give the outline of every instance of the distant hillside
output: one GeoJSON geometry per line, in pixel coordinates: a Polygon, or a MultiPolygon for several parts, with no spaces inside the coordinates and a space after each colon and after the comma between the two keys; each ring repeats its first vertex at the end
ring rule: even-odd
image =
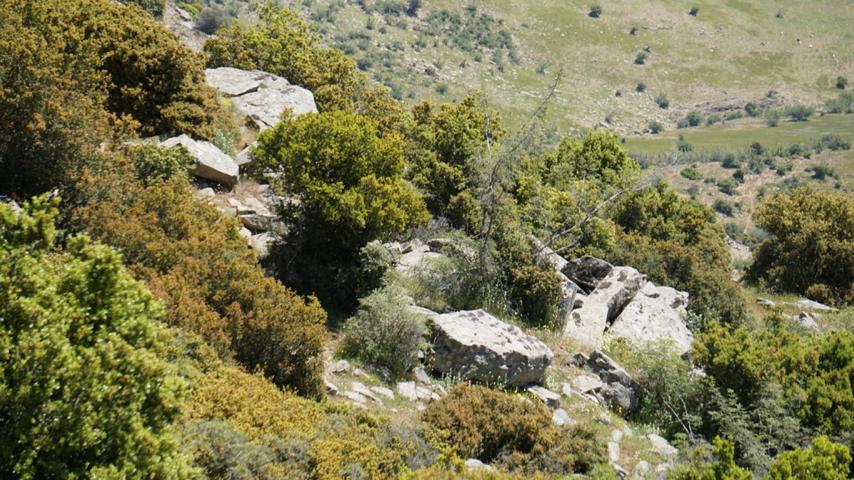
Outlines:
{"type": "Polygon", "coordinates": [[[375,79],[390,86],[399,98],[456,98],[473,89],[481,89],[498,108],[511,116],[531,111],[560,68],[564,74],[550,112],[552,120],[562,128],[595,126],[603,121],[623,133],[633,133],[654,119],[670,127],[689,110],[711,111],[742,107],[746,102],[762,100],[771,89],[777,92],[771,101],[778,105],[796,102],[819,104],[835,95],[834,84],[838,75],[854,78],[854,3],[834,1],[804,2],[781,0],[702,2],[672,1],[603,1],[599,18],[589,16],[592,2],[544,0],[535,2],[496,0],[477,2],[383,0],[317,0],[289,3],[315,22],[327,41],[348,53],[375,79]],[[668,97],[669,109],[659,108],[654,98],[662,93],[668,97]],[[634,62],[641,51],[647,54],[643,66],[634,62]],[[637,83],[645,84],[645,92],[636,92],[637,83]],[[695,16],[688,14],[695,5],[698,9],[695,16]]]}

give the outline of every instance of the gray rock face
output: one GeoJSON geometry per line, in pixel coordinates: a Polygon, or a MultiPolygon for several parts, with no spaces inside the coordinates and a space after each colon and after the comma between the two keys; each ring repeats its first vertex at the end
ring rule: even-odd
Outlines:
{"type": "Polygon", "coordinates": [[[168,139],[160,144],[164,147],[171,148],[180,146],[186,149],[195,164],[190,173],[196,176],[231,187],[235,185],[239,178],[239,167],[231,158],[214,145],[208,142],[194,140],[185,134],[168,139]]]}
{"type": "Polygon", "coordinates": [[[647,437],[652,444],[655,449],[660,453],[665,456],[675,456],[678,452],[678,450],[670,444],[667,440],[660,436],[655,434],[649,434],[647,437]]]}
{"type": "Polygon", "coordinates": [[[685,324],[685,318],[688,299],[688,294],[669,287],[657,286],[648,281],[643,287],[625,307],[608,329],[605,336],[606,339],[619,337],[627,339],[633,345],[640,346],[652,340],[659,339],[670,339],[680,354],[690,351],[693,338],[692,334],[685,324]]]}
{"type": "Polygon", "coordinates": [[[308,113],[317,113],[317,108],[312,93],[304,88],[290,84],[286,79],[269,73],[255,70],[250,71],[227,67],[206,70],[206,77],[207,83],[231,98],[237,108],[252,119],[262,131],[279,123],[281,114],[286,110],[290,110],[294,115],[300,115],[308,113]]]}
{"type": "Polygon", "coordinates": [[[638,385],[624,369],[609,357],[600,351],[594,350],[583,367],[598,376],[594,377],[585,375],[576,376],[573,380],[573,385],[580,393],[591,396],[596,400],[622,413],[633,412],[638,406],[639,399],[637,395],[638,385]]]}
{"type": "Polygon", "coordinates": [[[545,371],[554,356],[548,347],[536,338],[525,333],[516,327],[505,323],[482,310],[454,312],[431,317],[433,353],[433,368],[445,374],[465,379],[486,383],[494,383],[519,386],[540,382],[545,371]]]}
{"type": "Polygon", "coordinates": [[[804,327],[815,331],[819,331],[820,329],[819,325],[815,322],[814,316],[806,312],[802,312],[794,317],[795,322],[804,327]]]}
{"type": "MultiPolygon", "coordinates": [[[[581,305],[573,310],[565,327],[565,333],[571,337],[587,344],[597,346],[601,345],[606,328],[616,319],[625,307],[646,282],[645,276],[632,267],[611,267],[607,274],[600,280],[593,291],[581,298],[581,305]]],[[[600,273],[605,267],[598,265],[593,271],[600,273]]],[[[580,279],[586,281],[591,277],[585,273],[580,279]]],[[[577,283],[579,278],[569,277],[577,283]]]]}
{"type": "Polygon", "coordinates": [[[564,409],[558,408],[553,411],[552,417],[552,421],[554,425],[559,426],[568,426],[575,425],[577,422],[569,416],[567,412],[564,409]]]}
{"type": "Polygon", "coordinates": [[[604,279],[611,271],[614,267],[609,263],[603,260],[590,256],[585,256],[580,258],[565,262],[564,266],[561,270],[568,278],[572,279],[588,293],[596,289],[600,281],[604,279]]]}
{"type": "Polygon", "coordinates": [[[560,395],[545,388],[541,386],[532,386],[527,388],[527,390],[542,401],[546,405],[551,408],[558,408],[560,405],[560,395]]]}

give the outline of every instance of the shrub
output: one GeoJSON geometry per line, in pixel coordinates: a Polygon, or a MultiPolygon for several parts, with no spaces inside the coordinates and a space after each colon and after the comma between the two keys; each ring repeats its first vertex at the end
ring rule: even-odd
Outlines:
{"type": "Polygon", "coordinates": [[[728,112],[725,116],[726,121],[736,120],[742,118],[744,114],[740,111],[738,110],[734,110],[736,111],[732,111],[728,112]]]}
{"type": "Polygon", "coordinates": [[[592,18],[599,18],[602,13],[602,9],[600,5],[596,4],[595,4],[591,6],[590,7],[588,15],[592,18]]]}
{"type": "Polygon", "coordinates": [[[693,149],[693,145],[682,138],[680,138],[677,143],[676,147],[679,152],[688,153],[686,152],[691,152],[693,149]]]}
{"type": "Polygon", "coordinates": [[[226,14],[221,8],[213,7],[208,7],[201,11],[196,18],[196,28],[201,31],[209,35],[213,35],[226,24],[227,19],[226,14]]]}
{"type": "Polygon", "coordinates": [[[726,178],[718,181],[717,184],[719,191],[727,195],[735,195],[737,186],[734,180],[730,178],[726,178]]]}
{"type": "Polygon", "coordinates": [[[448,85],[444,83],[441,83],[437,85],[435,89],[437,93],[441,95],[445,95],[448,91],[448,85]]]}
{"type": "Polygon", "coordinates": [[[791,106],[785,109],[785,114],[790,117],[792,121],[802,122],[808,120],[810,116],[814,113],[815,108],[800,104],[791,106]]]}
{"type": "Polygon", "coordinates": [[[745,105],[744,109],[745,113],[750,117],[754,117],[758,115],[759,111],[760,111],[758,105],[754,102],[749,102],[745,105]]]}
{"type": "Polygon", "coordinates": [[[401,378],[419,364],[419,357],[425,346],[424,336],[426,332],[424,316],[411,310],[409,300],[402,292],[390,287],[385,287],[375,291],[360,300],[360,307],[356,314],[345,322],[343,329],[346,336],[345,349],[348,353],[377,368],[387,369],[393,379],[401,378]]]}
{"type": "Polygon", "coordinates": [[[406,10],[406,14],[412,17],[416,17],[423,4],[423,0],[409,0],[406,10]]]}
{"type": "Polygon", "coordinates": [[[645,64],[648,57],[648,54],[645,52],[639,52],[636,56],[634,62],[634,63],[638,65],[642,65],[645,64]]]}
{"type": "Polygon", "coordinates": [[[224,218],[216,208],[193,199],[193,190],[185,174],[147,185],[137,179],[138,175],[127,160],[116,158],[109,166],[85,174],[77,186],[83,203],[73,213],[74,222],[95,237],[121,250],[131,269],[168,308],[166,322],[200,335],[224,357],[232,357],[250,369],[260,369],[277,384],[290,387],[301,394],[318,396],[323,391],[322,374],[323,326],[327,317],[316,300],[300,298],[277,281],[267,276],[239,233],[237,220],[224,218]]]}
{"type": "Polygon", "coordinates": [[[651,121],[648,125],[648,129],[650,133],[654,135],[657,134],[661,133],[664,129],[663,125],[660,122],[656,121],[651,121]]]}
{"type": "Polygon", "coordinates": [[[658,94],[660,95],[656,96],[655,101],[658,106],[663,109],[667,109],[669,105],[669,101],[666,95],[667,94],[658,94]]]}
{"type": "Polygon", "coordinates": [[[854,93],[848,92],[841,92],[837,99],[828,100],[826,103],[826,107],[830,113],[852,113],[852,105],[854,105],[854,93]]]}
{"type": "Polygon", "coordinates": [[[581,429],[561,429],[553,425],[548,410],[540,403],[533,403],[520,397],[478,386],[459,383],[443,399],[430,403],[422,417],[424,422],[436,431],[439,436],[445,439],[457,454],[464,458],[477,458],[485,462],[497,462],[505,465],[512,471],[534,470],[533,466],[542,466],[542,471],[555,474],[584,473],[603,460],[603,450],[601,445],[594,441],[591,433],[581,429]]]}
{"type": "Polygon", "coordinates": [[[698,15],[699,11],[699,7],[695,6],[692,6],[688,13],[690,13],[688,14],[695,17],[698,15]]]}
{"type": "Polygon", "coordinates": [[[716,114],[711,114],[713,115],[709,115],[706,119],[706,125],[709,126],[719,123],[722,121],[720,115],[716,114]]]}
{"type": "Polygon", "coordinates": [[[852,459],[851,455],[845,446],[831,442],[825,435],[813,440],[811,448],[794,450],[782,453],[775,461],[767,477],[769,480],[802,479],[833,480],[844,480],[848,478],[849,470],[852,459]]]}
{"type": "Polygon", "coordinates": [[[698,479],[733,480],[752,480],[753,476],[750,471],[739,467],[735,462],[735,448],[732,442],[715,436],[712,443],[713,447],[710,452],[706,450],[700,452],[693,458],[691,463],[677,467],[667,478],[674,480],[694,480],[698,479]]]}
{"type": "Polygon", "coordinates": [[[166,0],[122,0],[122,3],[129,3],[138,5],[149,13],[156,18],[162,17],[164,9],[166,4],[166,0]]]}
{"type": "Polygon", "coordinates": [[[822,148],[826,148],[833,151],[844,150],[850,149],[850,144],[849,142],[834,134],[825,134],[820,140],[818,145],[822,148]]]}
{"type": "Polygon", "coordinates": [[[812,178],[820,181],[824,181],[828,177],[834,177],[836,174],[834,168],[829,165],[825,163],[826,164],[818,164],[810,166],[805,170],[808,172],[812,172],[812,178]]]}
{"type": "Polygon", "coordinates": [[[646,88],[646,86],[644,82],[638,82],[635,87],[635,90],[640,93],[641,93],[645,92],[646,88]]]}
{"type": "Polygon", "coordinates": [[[769,110],[765,112],[765,117],[766,123],[768,127],[777,127],[781,116],[779,111],[775,110],[769,110]]]}
{"type": "Polygon", "coordinates": [[[690,166],[680,171],[680,175],[687,179],[696,181],[702,179],[702,175],[694,166],[690,166]]]}
{"type": "Polygon", "coordinates": [[[849,253],[854,246],[854,201],[844,195],[814,191],[807,188],[799,188],[789,193],[778,193],[765,200],[759,207],[754,215],[756,223],[771,234],[770,238],[761,244],[756,254],[756,259],[750,273],[754,280],[761,279],[772,287],[801,293],[814,284],[826,284],[832,289],[837,299],[851,299],[854,274],[854,260],[849,253]]]}
{"type": "Polygon", "coordinates": [[[837,77],[835,86],[839,89],[844,89],[847,87],[848,83],[847,78],[841,75],[837,77]]]}
{"type": "Polygon", "coordinates": [[[639,29],[635,26],[632,26],[629,31],[629,34],[633,36],[637,34],[638,30],[639,29]]]}
{"type": "Polygon", "coordinates": [[[690,127],[694,127],[699,126],[702,122],[702,116],[699,112],[695,111],[691,111],[686,115],[685,119],[690,127]]]}
{"type": "Polygon", "coordinates": [[[165,333],[158,322],[164,313],[161,304],[125,271],[118,252],[81,236],[58,240],[54,223],[58,202],[43,196],[24,204],[16,213],[7,203],[0,203],[0,346],[4,356],[0,378],[0,419],[4,433],[0,446],[0,476],[7,478],[139,478],[142,471],[148,476],[166,479],[194,478],[169,433],[173,422],[179,418],[185,385],[163,356],[165,333]]]}
{"type": "Polygon", "coordinates": [[[725,200],[721,199],[717,199],[713,204],[713,209],[717,212],[727,216],[733,216],[735,208],[732,202],[725,200]]]}
{"type": "Polygon", "coordinates": [[[147,186],[152,185],[186,174],[193,161],[186,152],[180,148],[167,149],[156,145],[148,144],[141,144],[128,148],[128,155],[133,163],[133,168],[139,181],[143,182],[147,186]]]}

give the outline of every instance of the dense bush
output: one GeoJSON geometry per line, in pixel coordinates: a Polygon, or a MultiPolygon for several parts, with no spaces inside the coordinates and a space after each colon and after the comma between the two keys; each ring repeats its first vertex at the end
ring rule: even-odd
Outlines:
{"type": "Polygon", "coordinates": [[[287,207],[282,213],[293,227],[284,239],[282,258],[289,266],[284,272],[289,284],[307,292],[317,292],[327,300],[347,304],[352,301],[355,291],[349,275],[342,277],[342,268],[355,273],[359,250],[373,239],[388,239],[426,222],[429,216],[423,200],[414,187],[402,178],[405,165],[402,139],[396,134],[381,135],[376,122],[366,116],[340,111],[304,115],[284,121],[260,135],[252,167],[255,172],[274,172],[278,175],[271,184],[280,193],[299,196],[300,202],[287,207]]]}
{"type": "Polygon", "coordinates": [[[692,111],[685,115],[685,119],[687,122],[688,126],[693,127],[699,126],[702,122],[702,115],[696,111],[692,111]]]}
{"type": "Polygon", "coordinates": [[[448,442],[457,454],[465,458],[477,458],[485,462],[497,462],[518,473],[535,470],[562,475],[587,472],[596,464],[604,461],[604,453],[601,445],[595,442],[591,432],[578,428],[573,429],[559,428],[553,425],[548,411],[542,404],[530,402],[522,398],[483,387],[459,383],[444,398],[430,404],[423,414],[423,420],[448,442]]]}
{"type": "Polygon", "coordinates": [[[837,301],[848,302],[854,300],[854,226],[854,202],[849,196],[800,188],[788,193],[778,193],[766,199],[758,208],[754,216],[757,225],[769,232],[772,236],[760,245],[756,253],[756,259],[749,273],[750,278],[776,289],[803,293],[813,285],[825,285],[837,301]]]}
{"type": "Polygon", "coordinates": [[[343,329],[346,337],[344,347],[346,352],[379,369],[386,369],[393,379],[401,378],[419,364],[419,357],[426,345],[424,337],[426,333],[425,317],[411,309],[410,300],[400,291],[392,287],[385,287],[377,290],[360,300],[360,307],[356,314],[345,322],[343,329]]]}
{"type": "Polygon", "coordinates": [[[253,25],[238,23],[219,31],[216,37],[206,42],[205,51],[209,56],[208,67],[223,67],[227,66],[245,69],[259,69],[282,76],[292,83],[306,87],[314,93],[320,111],[353,110],[353,99],[362,91],[364,80],[357,72],[355,63],[338,50],[323,47],[319,37],[300,17],[298,13],[290,9],[277,7],[273,2],[268,2],[259,10],[260,22],[253,25]]]}
{"type": "Polygon", "coordinates": [[[651,121],[648,125],[648,129],[651,134],[655,135],[660,133],[664,130],[664,126],[659,122],[655,121],[651,121]]]}
{"type": "Polygon", "coordinates": [[[735,207],[732,202],[722,199],[716,199],[714,203],[712,208],[717,212],[727,216],[733,216],[734,210],[735,212],[735,207]]]}
{"type": "Polygon", "coordinates": [[[829,113],[852,113],[852,106],[854,106],[854,93],[844,92],[839,94],[838,98],[826,101],[826,107],[829,113]]]}
{"type": "Polygon", "coordinates": [[[767,477],[770,480],[803,479],[830,480],[844,480],[849,478],[849,472],[852,456],[844,445],[835,444],[826,437],[818,437],[812,443],[811,448],[799,449],[781,454],[776,460],[767,477]]]}
{"type": "Polygon", "coordinates": [[[162,305],[124,270],[119,253],[84,237],[72,237],[59,242],[54,224],[57,202],[40,196],[16,212],[8,204],[0,203],[0,348],[3,360],[0,370],[0,424],[4,425],[0,449],[0,477],[27,479],[50,478],[193,478],[169,433],[173,421],[178,418],[184,385],[163,357],[164,333],[158,323],[163,313],[162,305]]]}
{"type": "Polygon", "coordinates": [[[120,0],[124,3],[129,3],[138,5],[155,17],[158,18],[162,17],[166,4],[166,0],[120,0]]]}
{"type": "Polygon", "coordinates": [[[792,121],[796,121],[800,122],[807,121],[814,112],[815,108],[804,105],[798,105],[788,106],[785,110],[785,114],[790,117],[792,121]]]}
{"type": "Polygon", "coordinates": [[[590,7],[588,14],[591,18],[599,18],[602,13],[602,8],[599,4],[595,4],[591,6],[590,7]]]}
{"type": "Polygon", "coordinates": [[[690,166],[685,168],[680,171],[680,175],[685,178],[691,180],[696,181],[702,179],[702,175],[694,166],[690,166]]]}
{"type": "Polygon", "coordinates": [[[143,184],[130,161],[117,156],[108,166],[85,175],[78,185],[84,203],[74,213],[75,222],[95,237],[122,250],[131,269],[164,303],[168,310],[166,321],[200,335],[226,357],[232,356],[251,370],[259,368],[279,385],[286,385],[305,395],[319,395],[322,391],[322,349],[325,315],[316,300],[300,298],[273,279],[266,276],[243,238],[239,236],[237,222],[223,217],[216,208],[192,199],[193,189],[183,173],[157,183],[143,184]]]}
{"type": "Polygon", "coordinates": [[[666,94],[660,94],[655,97],[655,101],[658,106],[662,109],[666,109],[668,108],[670,103],[668,98],[667,98],[666,94]]]}
{"type": "Polygon", "coordinates": [[[837,77],[835,85],[837,89],[844,89],[848,86],[848,81],[846,77],[840,75],[840,76],[837,77]]]}
{"type": "Polygon", "coordinates": [[[634,64],[641,65],[645,64],[648,56],[649,55],[645,52],[639,52],[636,56],[634,60],[634,64]]]}

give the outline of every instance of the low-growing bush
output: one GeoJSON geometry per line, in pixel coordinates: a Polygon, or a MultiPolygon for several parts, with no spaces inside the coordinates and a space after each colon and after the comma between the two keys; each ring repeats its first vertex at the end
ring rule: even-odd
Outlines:
{"type": "Polygon", "coordinates": [[[721,122],[722,120],[721,116],[718,114],[710,114],[706,119],[706,125],[709,126],[714,125],[721,122]]]}
{"type": "Polygon", "coordinates": [[[812,173],[812,178],[823,182],[826,178],[830,177],[832,178],[836,176],[835,169],[831,166],[825,163],[820,164],[812,165],[805,170],[812,173]]]}
{"type": "Polygon", "coordinates": [[[590,7],[588,14],[591,18],[598,18],[601,16],[602,12],[602,8],[599,4],[595,4],[591,6],[590,7]]]}
{"type": "Polygon", "coordinates": [[[651,121],[648,125],[648,129],[651,134],[655,135],[661,133],[664,129],[664,127],[660,122],[656,121],[651,121]]]}
{"type": "Polygon", "coordinates": [[[828,100],[826,103],[826,107],[829,113],[852,113],[852,106],[854,106],[854,93],[848,92],[841,92],[837,99],[828,100]]]}
{"type": "Polygon", "coordinates": [[[422,416],[423,420],[463,458],[476,458],[486,462],[495,462],[520,473],[535,470],[562,475],[587,472],[604,459],[602,444],[594,440],[592,432],[579,428],[560,428],[553,425],[549,411],[540,403],[535,403],[518,396],[478,386],[459,383],[443,398],[430,404],[422,416]]]}
{"type": "Polygon", "coordinates": [[[769,110],[765,112],[765,119],[767,127],[778,127],[781,115],[778,110],[769,110]]]}
{"type": "Polygon", "coordinates": [[[666,95],[667,94],[660,94],[655,97],[655,101],[658,106],[662,109],[667,109],[669,106],[669,100],[666,95]]]}
{"type": "Polygon", "coordinates": [[[698,15],[699,11],[699,7],[695,6],[692,6],[688,13],[689,13],[690,16],[694,16],[695,17],[698,15]]]}
{"type": "Polygon", "coordinates": [[[791,121],[802,122],[807,121],[811,115],[815,112],[815,108],[805,105],[800,104],[796,105],[793,105],[785,109],[785,114],[790,117],[791,121]]]}
{"type": "Polygon", "coordinates": [[[749,102],[745,105],[744,109],[745,113],[750,117],[754,117],[758,115],[760,111],[760,110],[758,106],[755,102],[749,102]]]}
{"type": "Polygon", "coordinates": [[[722,199],[717,199],[713,204],[713,209],[717,212],[727,216],[732,216],[735,210],[735,206],[732,202],[722,199]]]}
{"type": "Polygon", "coordinates": [[[419,364],[419,355],[425,347],[424,335],[426,334],[425,319],[423,315],[411,310],[409,300],[402,292],[393,287],[383,287],[360,300],[360,306],[356,314],[345,322],[343,329],[346,337],[344,348],[347,353],[374,367],[387,370],[393,379],[401,378],[419,364]]]}
{"type": "Polygon", "coordinates": [[[722,179],[717,182],[717,184],[719,191],[725,194],[730,195],[735,195],[737,186],[735,181],[731,178],[725,178],[727,179],[722,179]]]}
{"type": "Polygon", "coordinates": [[[696,181],[702,179],[702,174],[693,166],[689,166],[679,172],[681,176],[687,179],[696,181]]]}
{"type": "Polygon", "coordinates": [[[699,126],[702,122],[703,118],[699,112],[695,111],[692,111],[685,115],[685,119],[687,122],[688,126],[693,127],[699,126]]]}
{"type": "Polygon", "coordinates": [[[844,89],[848,86],[848,81],[846,77],[839,75],[841,76],[838,76],[835,84],[836,88],[840,89],[844,89]]]}
{"type": "Polygon", "coordinates": [[[645,64],[648,57],[648,54],[645,52],[639,52],[636,56],[634,62],[635,64],[639,65],[643,65],[645,64]]]}
{"type": "Polygon", "coordinates": [[[646,86],[644,82],[638,82],[635,87],[635,91],[641,93],[645,92],[646,88],[646,86]]]}

